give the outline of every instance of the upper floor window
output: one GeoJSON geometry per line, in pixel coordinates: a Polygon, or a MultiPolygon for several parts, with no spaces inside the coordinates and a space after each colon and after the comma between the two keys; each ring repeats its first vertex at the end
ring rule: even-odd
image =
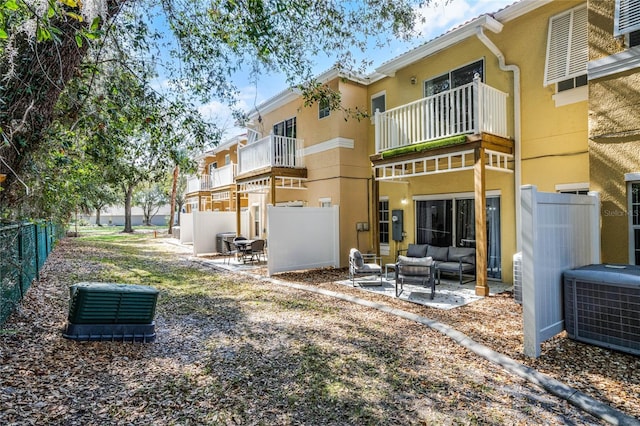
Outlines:
{"type": "Polygon", "coordinates": [[[296,138],[296,116],[287,120],[278,123],[273,126],[273,134],[276,136],[281,136],[293,138],[296,138]]]}
{"type": "MultiPolygon", "coordinates": [[[[634,32],[640,30],[640,0],[616,0],[615,3],[614,29],[613,33],[614,37],[625,36],[634,32]]],[[[628,45],[632,48],[632,44],[628,45]]]]}
{"type": "Polygon", "coordinates": [[[482,82],[484,80],[484,60],[480,60],[456,69],[432,79],[425,81],[424,86],[424,96],[426,97],[430,96],[471,83],[477,74],[482,82]]]}
{"type": "Polygon", "coordinates": [[[209,175],[212,175],[217,168],[217,162],[214,162],[209,164],[209,175]]]}
{"type": "Polygon", "coordinates": [[[231,160],[230,154],[225,154],[224,160],[225,164],[226,165],[230,164],[231,160]]]}
{"type": "Polygon", "coordinates": [[[329,100],[325,99],[323,99],[318,103],[319,111],[319,116],[318,114],[319,119],[321,119],[329,116],[330,114],[330,109],[329,100]]]}
{"type": "Polygon", "coordinates": [[[386,111],[386,94],[387,93],[383,92],[372,96],[371,101],[371,108],[372,116],[377,111],[382,112],[386,111]]]}
{"type": "Polygon", "coordinates": [[[580,86],[583,81],[586,85],[586,78],[581,77],[587,74],[588,48],[588,33],[587,8],[585,4],[551,17],[549,21],[547,44],[547,52],[545,65],[544,84],[546,86],[558,82],[558,91],[566,90],[580,86]]]}
{"type": "Polygon", "coordinates": [[[640,46],[640,30],[636,30],[628,34],[628,35],[625,40],[625,42],[626,46],[631,47],[640,46]]]}

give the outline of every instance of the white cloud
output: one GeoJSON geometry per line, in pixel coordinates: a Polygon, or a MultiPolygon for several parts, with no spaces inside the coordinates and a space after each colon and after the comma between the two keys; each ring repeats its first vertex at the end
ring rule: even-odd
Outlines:
{"type": "Polygon", "coordinates": [[[437,1],[421,8],[418,11],[421,16],[425,18],[425,22],[419,22],[415,29],[425,41],[436,37],[484,13],[493,13],[516,1],[514,0],[451,0],[449,1],[437,1]]]}

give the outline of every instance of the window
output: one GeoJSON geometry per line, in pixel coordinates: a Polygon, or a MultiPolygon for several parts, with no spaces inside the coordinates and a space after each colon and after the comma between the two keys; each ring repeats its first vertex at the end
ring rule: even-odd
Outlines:
{"type": "Polygon", "coordinates": [[[323,208],[331,207],[331,198],[320,198],[319,201],[319,206],[323,208]]]}
{"type": "Polygon", "coordinates": [[[380,244],[389,244],[390,231],[389,216],[389,200],[379,200],[379,240],[380,244]]]}
{"type": "Polygon", "coordinates": [[[330,109],[329,100],[323,99],[318,103],[319,111],[319,116],[318,114],[319,119],[321,119],[329,116],[330,114],[330,109]]]}
{"type": "Polygon", "coordinates": [[[371,110],[372,116],[374,115],[376,111],[382,112],[386,111],[386,95],[383,91],[383,93],[377,94],[372,96],[371,101],[371,110]]]}
{"type": "MultiPolygon", "coordinates": [[[[475,232],[475,203],[473,198],[454,198],[450,199],[416,200],[416,243],[421,244],[429,244],[442,247],[454,246],[461,247],[476,247],[475,232]]],[[[489,278],[501,279],[501,244],[500,221],[500,197],[487,197],[486,202],[487,234],[487,272],[489,278]]]]}
{"type": "Polygon", "coordinates": [[[296,116],[287,120],[278,123],[273,126],[273,134],[277,136],[281,136],[293,138],[296,138],[296,116]]]}
{"type": "MultiPolygon", "coordinates": [[[[628,181],[629,224],[629,263],[631,264],[640,265],[640,181],[628,181]]],[[[639,178],[638,174],[633,173],[633,178],[639,178]]]]}
{"type": "Polygon", "coordinates": [[[226,165],[230,164],[231,160],[230,159],[230,154],[226,154],[224,159],[225,165],[226,165]]]}
{"type": "Polygon", "coordinates": [[[561,81],[557,83],[557,92],[560,92],[568,90],[587,85],[587,75],[585,74],[580,76],[561,81]]]}
{"type": "Polygon", "coordinates": [[[544,87],[554,83],[558,83],[558,92],[561,85],[564,90],[580,86],[583,80],[586,84],[586,78],[575,79],[587,74],[588,48],[588,33],[587,10],[585,4],[550,18],[548,30],[547,47],[547,53],[545,65],[544,87]]]}
{"type": "Polygon", "coordinates": [[[214,173],[217,168],[217,162],[212,162],[214,163],[209,164],[209,170],[208,174],[210,175],[214,174],[214,173]]]}
{"type": "Polygon", "coordinates": [[[629,48],[630,47],[640,46],[640,30],[639,30],[631,32],[628,36],[626,44],[629,48]]]}
{"type": "Polygon", "coordinates": [[[424,96],[427,97],[459,87],[472,82],[476,74],[480,77],[481,81],[484,81],[484,60],[480,60],[475,62],[451,71],[447,73],[426,81],[424,85],[424,96]]]}
{"type": "Polygon", "coordinates": [[[640,0],[616,0],[615,4],[614,27],[613,35],[617,37],[630,34],[640,29],[640,0]]]}

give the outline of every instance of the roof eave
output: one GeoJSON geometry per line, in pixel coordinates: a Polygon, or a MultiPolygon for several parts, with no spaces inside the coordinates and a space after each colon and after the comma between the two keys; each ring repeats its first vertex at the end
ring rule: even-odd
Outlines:
{"type": "Polygon", "coordinates": [[[464,40],[468,38],[475,37],[477,28],[480,27],[487,29],[495,33],[499,33],[503,26],[500,22],[488,15],[483,15],[455,29],[396,58],[382,65],[376,69],[376,72],[391,77],[395,76],[396,71],[409,65],[419,60],[432,55],[464,40]]]}

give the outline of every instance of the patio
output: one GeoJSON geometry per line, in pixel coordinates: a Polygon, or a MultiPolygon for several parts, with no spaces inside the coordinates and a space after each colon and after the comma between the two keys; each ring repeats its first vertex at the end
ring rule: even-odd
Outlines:
{"type": "MultiPolygon", "coordinates": [[[[462,306],[482,299],[482,296],[477,296],[475,292],[475,280],[467,283],[460,285],[455,277],[450,278],[442,278],[441,284],[436,285],[436,293],[434,299],[430,300],[430,289],[426,287],[405,281],[403,293],[397,299],[439,309],[447,310],[462,306]]],[[[226,256],[201,256],[196,258],[200,262],[216,269],[232,272],[239,272],[257,275],[266,275],[266,260],[255,263],[244,263],[240,260],[233,259],[227,260],[226,256]]],[[[372,277],[369,281],[360,277],[359,281],[365,284],[361,286],[357,281],[355,287],[364,291],[395,298],[395,282],[391,273],[387,277],[383,277],[381,286],[379,277],[372,277]]],[[[499,282],[489,281],[490,296],[512,290],[512,285],[499,282]]],[[[348,278],[348,271],[344,268],[336,269],[336,275],[343,278],[331,280],[336,284],[352,287],[352,283],[348,278]]],[[[315,272],[309,269],[305,274],[311,275],[315,272]]],[[[278,279],[280,274],[276,274],[273,278],[278,279]]],[[[325,268],[317,273],[326,272],[325,268]]]]}

